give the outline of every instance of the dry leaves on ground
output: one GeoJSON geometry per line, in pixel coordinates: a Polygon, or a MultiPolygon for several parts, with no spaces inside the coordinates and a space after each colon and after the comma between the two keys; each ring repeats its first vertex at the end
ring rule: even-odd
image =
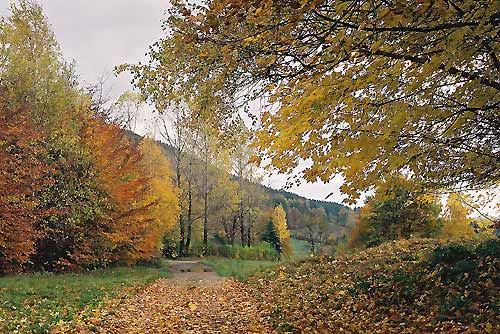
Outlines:
{"type": "MultiPolygon", "coordinates": [[[[113,301],[99,310],[90,318],[86,320],[86,332],[109,333],[135,333],[139,334],[156,333],[271,333],[272,329],[265,323],[258,305],[249,293],[245,285],[231,280],[200,285],[184,286],[173,285],[169,280],[160,280],[131,298],[113,301]]],[[[81,327],[77,330],[82,331],[81,327]]]]}

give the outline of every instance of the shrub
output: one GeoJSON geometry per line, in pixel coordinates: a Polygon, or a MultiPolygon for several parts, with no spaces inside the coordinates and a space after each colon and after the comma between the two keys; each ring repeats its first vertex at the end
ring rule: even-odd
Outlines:
{"type": "MultiPolygon", "coordinates": [[[[236,245],[232,246],[227,244],[214,241],[209,241],[208,244],[206,256],[211,256],[222,257],[246,260],[274,260],[278,259],[278,253],[268,242],[260,242],[255,244],[250,247],[244,247],[240,245],[236,245]]],[[[191,254],[195,256],[202,256],[203,245],[201,241],[195,241],[192,243],[191,254]]]]}
{"type": "Polygon", "coordinates": [[[173,259],[177,258],[179,254],[178,253],[178,246],[177,241],[170,235],[168,234],[163,237],[163,246],[161,250],[162,254],[163,257],[173,259]]]}
{"type": "Polygon", "coordinates": [[[489,256],[493,257],[500,258],[500,239],[492,239],[481,243],[477,246],[476,251],[477,255],[484,258],[489,256]]]}
{"type": "Polygon", "coordinates": [[[138,261],[137,264],[139,266],[155,268],[161,268],[163,267],[163,263],[161,257],[152,257],[148,259],[143,259],[138,261]]]}
{"type": "Polygon", "coordinates": [[[472,253],[467,246],[461,243],[451,243],[446,245],[437,247],[429,256],[429,261],[430,265],[447,264],[453,264],[457,262],[471,257],[472,253]]]}
{"type": "Polygon", "coordinates": [[[232,249],[235,251],[235,255],[238,254],[238,258],[245,260],[276,260],[279,255],[277,251],[267,242],[260,242],[250,247],[246,247],[236,246],[232,249]]]}
{"type": "Polygon", "coordinates": [[[490,258],[500,259],[500,240],[496,239],[491,239],[482,242],[474,246],[470,246],[458,242],[454,242],[446,245],[437,247],[430,255],[428,261],[430,267],[439,267],[440,276],[445,280],[450,281],[464,278],[464,273],[470,276],[477,275],[479,266],[490,258]]]}

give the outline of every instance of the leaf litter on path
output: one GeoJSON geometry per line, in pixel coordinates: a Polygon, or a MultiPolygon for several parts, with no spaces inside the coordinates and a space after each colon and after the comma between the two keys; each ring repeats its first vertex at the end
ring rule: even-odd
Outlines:
{"type": "Polygon", "coordinates": [[[247,334],[256,333],[272,333],[273,331],[262,315],[262,309],[253,297],[249,286],[243,283],[221,277],[215,273],[204,270],[191,270],[200,263],[185,261],[169,264],[174,277],[170,279],[161,279],[134,294],[110,300],[93,312],[92,316],[80,320],[76,333],[128,333],[132,334],[187,333],[243,333],[247,334]]]}
{"type": "Polygon", "coordinates": [[[148,287],[142,292],[111,307],[117,307],[116,311],[100,312],[106,314],[99,319],[94,319],[94,325],[93,332],[102,333],[214,333],[271,333],[272,329],[266,324],[255,301],[244,284],[231,280],[222,282],[188,286],[175,286],[167,280],[162,279],[148,287]]]}

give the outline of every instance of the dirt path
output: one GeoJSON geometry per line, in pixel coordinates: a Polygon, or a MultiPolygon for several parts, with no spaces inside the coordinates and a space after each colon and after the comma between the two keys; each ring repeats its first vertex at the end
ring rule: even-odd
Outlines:
{"type": "Polygon", "coordinates": [[[173,278],[159,280],[131,298],[118,301],[101,312],[102,316],[92,331],[100,333],[173,333],[273,333],[262,317],[257,303],[251,295],[248,288],[245,284],[229,279],[224,279],[202,264],[195,261],[176,261],[168,263],[174,276],[173,278]]]}
{"type": "Polygon", "coordinates": [[[177,261],[167,260],[170,272],[175,276],[172,278],[167,280],[168,284],[179,286],[192,285],[194,284],[199,285],[203,285],[211,283],[224,281],[226,279],[219,275],[211,268],[198,261],[177,261]]]}

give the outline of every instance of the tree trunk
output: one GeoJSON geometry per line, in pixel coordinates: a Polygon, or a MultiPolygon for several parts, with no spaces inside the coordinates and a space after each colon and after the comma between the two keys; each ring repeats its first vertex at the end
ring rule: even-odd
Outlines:
{"type": "Polygon", "coordinates": [[[189,256],[189,251],[191,239],[192,229],[192,196],[191,181],[188,181],[188,203],[187,224],[187,232],[185,248],[185,256],[189,256]]]}
{"type": "Polygon", "coordinates": [[[208,194],[209,193],[205,192],[204,197],[204,214],[203,233],[203,255],[206,255],[208,250],[208,194]]]}
{"type": "Polygon", "coordinates": [[[236,231],[237,219],[238,219],[237,216],[234,216],[233,218],[232,225],[231,236],[230,243],[233,247],[234,245],[236,235],[236,231]]]}
{"type": "Polygon", "coordinates": [[[243,208],[243,204],[244,203],[240,202],[239,215],[240,230],[241,240],[241,245],[244,247],[246,243],[245,242],[245,232],[244,219],[243,208]]]}
{"type": "Polygon", "coordinates": [[[221,222],[223,227],[226,240],[227,243],[229,243],[230,239],[230,227],[226,220],[224,219],[222,219],[221,222]]]}
{"type": "Polygon", "coordinates": [[[179,238],[179,257],[183,257],[184,255],[185,236],[185,231],[184,218],[182,212],[179,216],[180,233],[179,238]]]}
{"type": "Polygon", "coordinates": [[[203,255],[206,255],[208,250],[208,148],[206,148],[205,158],[204,173],[204,199],[203,197],[204,203],[204,213],[203,234],[203,255]]]}
{"type": "Polygon", "coordinates": [[[311,254],[315,254],[315,245],[314,236],[311,230],[309,233],[309,236],[308,241],[310,248],[311,254]]]}
{"type": "MultiPolygon", "coordinates": [[[[184,255],[185,239],[185,230],[184,217],[181,210],[181,212],[179,216],[179,225],[180,229],[179,242],[179,257],[183,257],[184,255]]],[[[177,161],[176,172],[176,176],[177,186],[179,190],[181,186],[181,177],[180,164],[180,160],[178,157],[177,161]]]]}
{"type": "Polygon", "coordinates": [[[252,223],[251,225],[249,221],[247,228],[247,246],[250,247],[251,247],[251,233],[252,223]]]}
{"type": "Polygon", "coordinates": [[[318,251],[316,251],[320,254],[322,253],[323,241],[323,233],[320,233],[318,239],[318,251]]]}

